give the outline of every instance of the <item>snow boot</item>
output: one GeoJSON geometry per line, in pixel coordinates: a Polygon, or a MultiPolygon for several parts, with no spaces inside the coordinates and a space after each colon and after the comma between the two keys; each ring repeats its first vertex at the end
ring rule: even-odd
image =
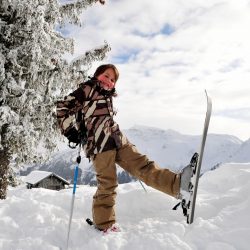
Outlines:
{"type": "Polygon", "coordinates": [[[112,225],[112,226],[106,229],[100,231],[104,232],[103,233],[103,234],[107,234],[111,232],[121,232],[120,228],[116,225],[112,225]]]}
{"type": "Polygon", "coordinates": [[[180,189],[181,193],[183,191],[189,192],[190,190],[190,184],[193,173],[193,171],[191,165],[188,165],[182,169],[181,173],[181,177],[180,181],[181,181],[180,185],[180,189]]]}
{"type": "Polygon", "coordinates": [[[93,226],[94,226],[95,229],[102,232],[105,235],[111,232],[121,232],[121,231],[117,224],[114,224],[108,228],[104,229],[101,229],[97,227],[91,219],[87,218],[86,221],[88,225],[93,226]]]}
{"type": "Polygon", "coordinates": [[[191,182],[191,179],[194,173],[196,167],[198,155],[199,154],[195,153],[192,158],[190,162],[190,164],[183,168],[180,174],[180,194],[181,198],[183,198],[192,190],[193,186],[191,182]]]}

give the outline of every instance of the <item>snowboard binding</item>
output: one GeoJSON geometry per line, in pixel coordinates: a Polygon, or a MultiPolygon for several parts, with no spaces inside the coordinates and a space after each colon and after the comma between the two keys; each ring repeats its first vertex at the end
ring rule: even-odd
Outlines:
{"type": "Polygon", "coordinates": [[[187,223],[189,223],[189,219],[188,210],[190,209],[191,199],[193,192],[194,183],[192,182],[192,178],[196,173],[198,164],[199,156],[199,155],[196,151],[192,157],[188,166],[192,168],[192,174],[190,180],[188,184],[187,192],[183,191],[187,194],[183,195],[181,193],[180,197],[181,201],[173,207],[173,210],[177,210],[180,205],[181,205],[183,212],[183,214],[186,218],[187,216],[187,223]]]}

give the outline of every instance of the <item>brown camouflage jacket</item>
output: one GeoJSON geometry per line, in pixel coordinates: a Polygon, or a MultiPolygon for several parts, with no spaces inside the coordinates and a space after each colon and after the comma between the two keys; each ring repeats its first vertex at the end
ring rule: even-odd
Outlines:
{"type": "Polygon", "coordinates": [[[114,94],[112,91],[107,91],[101,88],[98,81],[93,78],[90,80],[81,84],[79,88],[62,100],[57,102],[57,118],[62,134],[65,134],[71,128],[77,125],[75,116],[81,110],[87,131],[87,143],[84,147],[87,158],[98,153],[117,148],[118,149],[120,148],[123,140],[126,140],[122,134],[117,123],[113,119],[114,113],[112,101],[112,98],[114,94]]]}

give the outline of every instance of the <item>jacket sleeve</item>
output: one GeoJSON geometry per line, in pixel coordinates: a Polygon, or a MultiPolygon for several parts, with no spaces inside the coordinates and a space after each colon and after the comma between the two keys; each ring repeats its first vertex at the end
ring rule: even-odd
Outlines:
{"type": "Polygon", "coordinates": [[[82,86],[79,87],[79,88],[72,93],[67,96],[62,100],[57,101],[56,106],[56,112],[58,124],[62,134],[66,135],[69,130],[76,125],[76,120],[75,115],[82,109],[84,100],[86,99],[84,91],[82,86]]]}

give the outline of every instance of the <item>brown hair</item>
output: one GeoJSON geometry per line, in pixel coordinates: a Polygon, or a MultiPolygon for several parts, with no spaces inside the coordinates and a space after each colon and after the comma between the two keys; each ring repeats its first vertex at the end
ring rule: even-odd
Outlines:
{"type": "Polygon", "coordinates": [[[105,65],[100,65],[96,70],[94,74],[94,78],[95,76],[96,78],[104,72],[105,72],[105,70],[110,68],[114,70],[115,76],[115,81],[116,83],[119,77],[119,72],[117,68],[116,69],[115,65],[111,64],[103,64],[105,65]]]}

